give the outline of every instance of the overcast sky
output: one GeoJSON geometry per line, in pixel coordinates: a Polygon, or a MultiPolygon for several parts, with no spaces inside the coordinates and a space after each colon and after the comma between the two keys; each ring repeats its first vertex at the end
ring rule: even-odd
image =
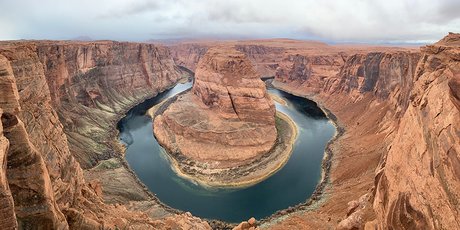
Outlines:
{"type": "Polygon", "coordinates": [[[220,38],[225,39],[285,37],[289,38],[321,40],[331,42],[426,42],[437,41],[449,32],[460,32],[460,0],[338,0],[334,1],[330,0],[198,0],[0,0],[0,40],[15,39],[69,39],[81,36],[87,36],[93,39],[104,39],[138,41],[153,39],[184,38],[220,38]]]}

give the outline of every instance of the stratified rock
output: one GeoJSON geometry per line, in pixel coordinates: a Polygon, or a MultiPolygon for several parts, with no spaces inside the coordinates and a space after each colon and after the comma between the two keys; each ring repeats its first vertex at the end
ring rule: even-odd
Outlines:
{"type": "Polygon", "coordinates": [[[123,114],[134,105],[143,101],[170,87],[181,77],[169,55],[169,51],[164,47],[148,44],[107,41],[91,42],[41,42],[37,44],[38,57],[43,66],[52,104],[58,114],[74,156],[83,168],[88,168],[96,165],[100,161],[118,155],[114,152],[112,140],[116,138],[117,133],[107,130],[109,126],[113,128],[123,114]]]}
{"type": "MultiPolygon", "coordinates": [[[[349,210],[350,215],[343,224],[350,227],[382,228],[459,229],[459,223],[459,134],[460,87],[459,64],[459,35],[452,33],[434,45],[423,48],[422,53],[406,48],[380,48],[315,45],[286,40],[237,42],[236,48],[247,55],[256,66],[257,72],[264,76],[275,76],[279,85],[298,94],[311,96],[333,112],[345,133],[329,146],[333,154],[330,178],[331,186],[325,190],[329,197],[314,211],[293,213],[268,227],[275,229],[297,228],[333,229],[349,210]],[[348,206],[349,201],[356,200],[369,189],[374,193],[373,211],[348,206]]],[[[119,115],[138,102],[170,86],[179,78],[167,49],[148,44],[124,43],[106,41],[81,43],[52,41],[33,42],[0,42],[0,106],[6,125],[0,125],[0,162],[8,162],[7,154],[14,149],[30,158],[32,165],[22,161],[21,169],[11,161],[12,169],[21,174],[27,174],[27,184],[21,189],[15,186],[14,191],[21,195],[32,185],[34,193],[43,195],[33,201],[44,203],[40,218],[52,221],[34,222],[39,227],[48,227],[61,221],[63,213],[71,229],[119,228],[166,229],[171,227],[200,229],[210,228],[205,222],[187,215],[172,215],[164,219],[153,220],[141,213],[126,210],[124,205],[106,205],[98,195],[99,187],[90,188],[83,178],[81,168],[73,156],[86,168],[92,167],[100,160],[114,156],[115,132],[111,132],[119,115]],[[23,172],[32,169],[38,174],[33,176],[23,172]],[[49,175],[49,184],[46,178],[45,168],[49,175]]],[[[0,229],[16,228],[16,216],[27,217],[26,211],[20,210],[15,215],[12,197],[18,200],[20,209],[30,204],[9,192],[8,169],[4,163],[0,170],[0,229]]],[[[194,69],[209,46],[205,44],[172,47],[175,62],[194,69]]],[[[235,113],[225,107],[218,116],[236,120],[235,113]]],[[[210,110],[198,96],[190,104],[199,103],[210,110]]],[[[215,100],[224,105],[228,105],[228,100],[215,100]]],[[[207,96],[205,101],[214,102],[213,97],[207,96]]],[[[18,178],[12,178],[11,183],[18,184],[18,178]]],[[[105,175],[112,175],[108,169],[105,175]]],[[[111,182],[101,181],[103,185],[111,182]]]]}
{"type": "Polygon", "coordinates": [[[8,173],[7,175],[9,186],[13,195],[14,201],[15,212],[18,222],[20,228],[30,228],[34,226],[40,226],[51,229],[62,229],[67,228],[67,223],[65,217],[60,211],[55,200],[52,186],[46,166],[43,160],[29,140],[23,123],[15,115],[9,114],[2,114],[2,120],[5,135],[10,141],[10,146],[7,159],[8,173]]]}
{"type": "Polygon", "coordinates": [[[450,34],[438,43],[422,48],[422,57],[418,64],[410,94],[408,106],[400,120],[398,128],[388,150],[376,174],[376,192],[374,205],[380,229],[389,227],[411,229],[459,229],[460,223],[460,110],[457,106],[459,92],[457,83],[460,79],[460,34],[450,34]]]}
{"type": "MultiPolygon", "coordinates": [[[[7,161],[7,154],[9,147],[9,142],[7,138],[3,134],[3,126],[0,121],[0,162],[3,162],[0,166],[0,202],[1,206],[0,213],[0,229],[13,229],[17,228],[17,223],[15,214],[14,209],[14,203],[10,188],[8,182],[6,173],[7,165],[3,163],[7,161]]],[[[0,117],[4,114],[0,107],[0,117]]]]}
{"type": "Polygon", "coordinates": [[[21,111],[19,104],[19,95],[17,91],[16,82],[13,76],[13,71],[9,63],[2,55],[0,61],[0,72],[3,74],[0,78],[0,86],[2,90],[1,105],[4,111],[1,117],[1,121],[3,129],[2,136],[4,135],[9,141],[9,147],[7,150],[7,156],[3,156],[2,164],[7,166],[6,178],[3,177],[1,181],[8,184],[1,184],[3,192],[2,197],[5,204],[1,203],[2,209],[9,217],[4,216],[5,225],[15,226],[17,221],[11,222],[11,213],[13,209],[7,210],[12,207],[9,191],[10,188],[14,202],[14,211],[13,218],[16,216],[19,229],[29,229],[38,226],[50,229],[63,229],[68,228],[67,222],[65,217],[60,210],[56,202],[52,185],[46,164],[34,145],[30,142],[28,134],[23,123],[18,116],[21,111]]]}
{"type": "Polygon", "coordinates": [[[209,50],[199,63],[195,73],[196,75],[195,82],[193,86],[192,93],[198,97],[205,106],[214,111],[224,118],[238,118],[238,120],[263,124],[273,125],[275,112],[274,104],[266,91],[264,83],[260,80],[260,76],[254,69],[252,64],[243,53],[229,48],[214,48],[209,50]]]}
{"type": "MultiPolygon", "coordinates": [[[[5,164],[7,161],[7,155],[10,143],[4,135],[2,122],[0,120],[0,229],[13,229],[17,228],[17,223],[14,211],[14,203],[7,179],[7,165],[5,164]]],[[[15,87],[14,81],[14,77],[11,76],[12,71],[8,61],[4,56],[0,55],[0,117],[3,117],[3,108],[9,112],[14,111],[19,108],[17,101],[17,90],[12,87],[15,87]],[[11,104],[10,102],[16,102],[11,104]]]]}
{"type": "Polygon", "coordinates": [[[271,149],[275,142],[277,134],[275,126],[275,109],[274,104],[266,91],[265,86],[247,58],[242,53],[230,48],[213,48],[208,51],[198,64],[195,82],[191,92],[178,97],[176,101],[170,105],[162,115],[157,116],[154,122],[155,135],[161,144],[174,153],[178,152],[189,158],[197,161],[210,163],[214,168],[223,168],[241,164],[257,158],[271,149]]]}
{"type": "MultiPolygon", "coordinates": [[[[96,183],[90,188],[83,177],[83,170],[73,156],[77,156],[84,163],[88,165],[96,163],[101,145],[111,152],[116,148],[114,126],[121,114],[136,103],[172,85],[179,77],[173,66],[167,64],[172,62],[165,49],[158,49],[153,45],[104,41],[92,43],[60,42],[0,42],[0,107],[3,123],[0,130],[0,157],[3,162],[0,173],[0,229],[10,229],[16,227],[30,229],[110,229],[131,227],[135,229],[151,229],[158,225],[146,214],[136,211],[129,211],[122,205],[115,206],[104,203],[100,195],[101,187],[96,183]],[[90,72],[94,65],[104,65],[101,72],[90,72]],[[87,55],[90,49],[97,50],[91,57],[98,60],[93,62],[87,55]],[[113,78],[123,77],[123,73],[131,84],[126,84],[126,81],[117,81],[113,78]],[[81,97],[85,92],[89,92],[93,97],[81,97]],[[95,88],[99,91],[89,90],[95,88]]],[[[183,217],[186,222],[183,226],[187,229],[187,224],[206,223],[192,218],[183,217]]],[[[161,207],[155,205],[152,209],[164,212],[161,207]]],[[[153,199],[147,199],[153,207],[156,203],[153,199]]],[[[132,185],[142,188],[137,182],[132,185]]],[[[164,225],[161,218],[158,222],[164,225]]]]}
{"type": "Polygon", "coordinates": [[[256,223],[256,219],[253,217],[251,217],[248,221],[248,222],[251,226],[255,226],[256,223]]]}
{"type": "MultiPolygon", "coordinates": [[[[271,226],[272,229],[303,228],[320,229],[337,227],[338,220],[343,220],[348,208],[347,204],[375,186],[374,210],[358,211],[350,210],[350,218],[344,218],[343,226],[376,228],[459,229],[459,206],[459,142],[460,78],[459,73],[460,47],[460,34],[451,33],[435,44],[422,49],[405,47],[331,46],[314,47],[307,45],[294,47],[286,42],[275,45],[283,52],[277,53],[272,50],[274,42],[259,41],[257,46],[248,46],[238,42],[246,54],[251,53],[252,61],[275,76],[275,85],[293,93],[313,98],[333,112],[344,134],[330,145],[333,156],[330,178],[333,189],[327,190],[328,198],[317,211],[293,215],[271,226]],[[330,218],[332,222],[321,221],[330,218]]],[[[204,47],[203,43],[193,45],[189,43],[171,47],[177,55],[176,59],[191,67],[190,58],[201,54],[193,54],[194,47],[204,47]]]]}

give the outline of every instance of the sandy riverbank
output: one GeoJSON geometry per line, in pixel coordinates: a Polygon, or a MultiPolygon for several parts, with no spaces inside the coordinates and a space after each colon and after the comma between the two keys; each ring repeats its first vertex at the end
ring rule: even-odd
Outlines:
{"type": "MultiPolygon", "coordinates": [[[[276,126],[278,133],[277,142],[271,151],[264,154],[257,159],[245,164],[230,168],[222,169],[209,169],[204,167],[199,162],[195,162],[179,153],[174,155],[167,153],[164,154],[170,162],[173,170],[180,176],[184,178],[206,187],[220,188],[245,187],[256,184],[272,175],[285,165],[289,158],[292,152],[294,143],[297,138],[298,128],[292,119],[284,113],[277,112],[276,119],[276,126]]],[[[148,110],[147,114],[153,118],[162,105],[168,103],[163,103],[148,110]]],[[[174,98],[169,99],[174,101],[174,98]]]]}

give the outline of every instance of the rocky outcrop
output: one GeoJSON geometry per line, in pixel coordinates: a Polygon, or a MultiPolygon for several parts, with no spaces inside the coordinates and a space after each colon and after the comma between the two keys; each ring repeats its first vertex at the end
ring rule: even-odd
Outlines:
{"type": "Polygon", "coordinates": [[[62,229],[68,228],[67,223],[64,216],[57,205],[47,166],[35,146],[30,140],[24,124],[19,117],[21,110],[18,91],[14,75],[14,71],[5,57],[1,56],[2,62],[0,67],[2,74],[0,81],[2,92],[1,102],[3,111],[1,118],[1,122],[3,127],[3,134],[9,142],[9,147],[3,161],[7,168],[5,171],[6,177],[2,181],[7,183],[2,185],[5,195],[5,206],[13,209],[7,210],[10,218],[5,218],[5,225],[8,226],[16,225],[16,221],[11,222],[11,216],[16,216],[17,220],[17,226],[22,229],[28,229],[37,226],[43,226],[43,228],[62,229]],[[14,202],[14,209],[10,202],[11,198],[8,196],[12,194],[14,202]]]}
{"type": "MultiPolygon", "coordinates": [[[[9,140],[4,135],[4,130],[2,122],[0,121],[0,197],[0,202],[1,206],[0,211],[0,229],[13,229],[17,228],[17,223],[14,208],[14,203],[7,177],[7,156],[10,144],[9,140]]],[[[0,95],[0,118],[4,116],[2,108],[4,107],[9,112],[18,112],[14,110],[19,108],[17,101],[17,90],[13,89],[14,85],[14,79],[11,75],[12,71],[7,59],[3,56],[0,55],[0,89],[2,93],[0,95]],[[11,104],[11,106],[9,102],[15,102],[11,104]]]]}
{"type": "MultiPolygon", "coordinates": [[[[313,98],[337,117],[337,124],[346,131],[328,147],[334,153],[331,162],[330,183],[322,192],[328,196],[313,211],[292,213],[274,222],[263,223],[261,227],[274,229],[297,228],[334,228],[455,229],[459,228],[459,128],[460,88],[459,51],[460,35],[451,34],[434,45],[423,48],[421,52],[403,48],[338,47],[289,41],[263,41],[231,42],[255,64],[257,74],[265,76],[276,75],[275,85],[295,93],[313,98]]],[[[3,118],[0,127],[0,212],[0,229],[32,225],[47,227],[79,229],[86,228],[164,228],[168,227],[206,229],[208,224],[187,214],[165,214],[152,218],[153,209],[142,210],[147,206],[157,210],[158,204],[145,198],[128,205],[106,204],[101,197],[112,174],[107,168],[94,175],[92,169],[87,172],[92,179],[88,184],[78,163],[89,169],[101,160],[117,155],[114,128],[117,117],[134,104],[170,86],[180,77],[167,49],[152,45],[104,41],[96,42],[1,42],[0,47],[0,110],[3,118]],[[109,179],[99,184],[97,174],[109,179]],[[27,161],[19,160],[18,157],[26,157],[27,161]],[[130,211],[126,207],[144,212],[130,211]]],[[[242,119],[251,119],[245,115],[247,104],[228,96],[215,98],[212,93],[225,91],[211,80],[206,80],[194,91],[198,95],[189,105],[199,103],[205,108],[223,104],[222,110],[213,107],[223,118],[238,120],[237,110],[243,114],[242,119]],[[240,110],[229,107],[234,102],[240,103],[240,110]]],[[[176,63],[183,61],[183,65],[193,70],[210,45],[194,45],[184,49],[170,47],[176,63]]],[[[125,175],[131,182],[136,180],[119,164],[117,175],[125,175]]],[[[129,198],[122,197],[114,200],[129,203],[129,198]]],[[[233,91],[239,96],[245,92],[233,91]]],[[[177,125],[177,130],[187,131],[177,125]]],[[[128,186],[139,186],[133,182],[128,186]]]]}
{"type": "Polygon", "coordinates": [[[121,115],[133,105],[138,103],[145,99],[153,96],[171,86],[181,77],[169,55],[169,51],[165,48],[148,44],[125,43],[106,41],[108,42],[96,42],[69,44],[64,43],[41,43],[37,45],[39,59],[43,64],[52,102],[64,127],[73,154],[82,166],[86,168],[93,166],[100,160],[116,156],[117,152],[113,148],[116,143],[109,141],[116,139],[116,133],[108,131],[108,127],[113,128],[121,115]]]}
{"type": "MultiPolygon", "coordinates": [[[[95,185],[93,181],[86,183],[80,166],[74,155],[81,158],[83,164],[95,162],[99,145],[107,146],[116,142],[113,130],[118,116],[129,107],[146,97],[154,95],[159,91],[172,85],[179,77],[173,66],[165,69],[172,60],[168,58],[166,49],[163,53],[153,45],[144,45],[128,43],[100,42],[91,43],[47,42],[1,42],[0,47],[0,107],[2,111],[2,131],[0,137],[0,148],[6,154],[0,154],[3,164],[0,175],[1,223],[2,229],[17,226],[30,229],[109,229],[130,227],[136,229],[154,228],[161,229],[166,227],[160,216],[154,219],[138,211],[129,211],[126,207],[119,204],[112,205],[106,204],[100,196],[101,188],[95,185]],[[87,55],[79,60],[79,50],[87,50],[92,47],[98,51],[92,57],[99,62],[92,63],[87,55]],[[116,81],[114,75],[123,79],[124,73],[130,78],[130,85],[123,81],[116,81]],[[90,72],[94,67],[91,63],[104,66],[100,72],[90,72]],[[99,97],[85,97],[83,92],[99,94],[99,97]],[[78,135],[87,137],[74,142],[69,140],[78,135]],[[84,75],[85,70],[92,74],[84,75]],[[111,50],[117,50],[114,55],[111,50]]],[[[183,215],[166,214],[162,216],[183,222],[182,227],[187,228],[194,225],[204,229],[209,228],[208,223],[183,215]]],[[[144,202],[155,204],[151,198],[144,202]]],[[[113,152],[117,145],[110,148],[113,152]]]]}
{"type": "Polygon", "coordinates": [[[155,119],[154,126],[155,135],[160,142],[173,152],[178,152],[189,158],[202,162],[207,162],[214,168],[224,168],[236,166],[254,160],[270,150],[275,143],[277,136],[275,125],[275,109],[274,104],[266,91],[265,86],[244,54],[233,49],[227,48],[215,48],[208,51],[198,64],[194,85],[190,93],[180,96],[160,115],[155,119]]]}
{"type": "Polygon", "coordinates": [[[218,113],[221,117],[237,119],[241,121],[262,124],[274,125],[274,117],[275,111],[274,104],[268,94],[263,83],[259,78],[258,73],[254,70],[252,65],[243,53],[230,49],[217,48],[219,49],[210,49],[205,56],[201,59],[197,70],[194,84],[192,90],[192,94],[196,95],[202,103],[212,110],[218,113]]]}
{"type": "Polygon", "coordinates": [[[460,227],[460,206],[459,202],[460,196],[460,111],[458,107],[458,82],[460,78],[460,34],[450,34],[438,43],[422,48],[422,55],[414,76],[407,107],[399,122],[399,126],[377,171],[374,205],[377,214],[378,226],[382,228],[388,226],[395,228],[411,229],[415,228],[436,229],[454,229],[460,227]]]}
{"type": "MultiPolygon", "coordinates": [[[[0,211],[0,229],[13,229],[17,228],[17,224],[16,217],[14,210],[14,202],[8,182],[6,172],[7,167],[6,163],[8,150],[9,146],[9,142],[7,138],[3,134],[3,126],[0,121],[0,158],[1,162],[0,173],[0,204],[2,205],[0,211]]],[[[3,116],[3,112],[0,108],[0,116],[3,116]]]]}
{"type": "Polygon", "coordinates": [[[244,221],[239,224],[235,227],[234,226],[233,230],[254,230],[259,229],[256,224],[257,222],[255,218],[253,217],[251,217],[248,221],[244,221]]]}
{"type": "MultiPolygon", "coordinates": [[[[311,84],[308,79],[299,87],[286,78],[287,84],[278,84],[286,89],[314,98],[332,111],[346,130],[341,138],[331,146],[335,149],[331,174],[333,190],[344,190],[345,186],[355,194],[341,192],[340,196],[335,195],[329,196],[328,200],[335,200],[334,204],[325,203],[318,211],[298,218],[321,218],[323,212],[327,212],[332,220],[340,208],[349,215],[340,218],[339,229],[361,228],[396,229],[454,229],[459,227],[458,187],[460,183],[457,173],[459,131],[458,89],[458,81],[459,57],[458,34],[451,34],[438,43],[422,48],[421,52],[405,51],[393,51],[361,53],[350,55],[336,75],[327,77],[324,84],[311,84]],[[351,214],[347,208],[352,202],[348,204],[339,200],[360,200],[358,196],[371,190],[370,200],[374,209],[363,208],[370,205],[359,205],[351,214]],[[351,168],[352,172],[342,168],[351,168]]],[[[277,227],[298,223],[298,219],[291,217],[277,227]]]]}

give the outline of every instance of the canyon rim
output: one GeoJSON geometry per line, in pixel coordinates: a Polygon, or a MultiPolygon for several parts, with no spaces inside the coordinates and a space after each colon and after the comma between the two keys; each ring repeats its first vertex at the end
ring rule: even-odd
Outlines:
{"type": "MultiPolygon", "coordinates": [[[[141,1],[126,6],[123,0],[96,12],[94,7],[82,7],[72,0],[59,7],[46,0],[41,4],[0,3],[5,12],[0,17],[0,201],[0,229],[430,229],[460,229],[460,33],[459,16],[447,10],[460,10],[458,5],[445,2],[412,5],[404,0],[404,7],[389,1],[359,5],[365,14],[345,14],[354,10],[335,1],[334,5],[308,3],[312,13],[305,16],[305,4],[293,1],[283,7],[268,0],[258,11],[248,3],[230,1],[235,5],[194,2],[196,7],[183,2],[141,1]],[[269,184],[257,191],[260,199],[240,200],[257,209],[265,209],[291,195],[288,189],[306,185],[304,180],[293,179],[300,171],[293,169],[280,179],[287,183],[284,194],[271,194],[277,198],[264,199],[272,186],[280,185],[269,180],[294,163],[310,167],[293,153],[299,145],[324,134],[325,144],[305,150],[306,159],[318,159],[317,170],[302,176],[317,181],[303,200],[256,218],[252,213],[235,222],[209,218],[167,203],[147,185],[145,175],[138,174],[127,158],[127,150],[140,141],[121,129],[125,119],[141,119],[137,124],[149,125],[149,133],[139,137],[152,140],[152,147],[137,150],[148,154],[128,156],[148,168],[146,156],[166,151],[156,159],[165,160],[167,167],[158,169],[158,174],[170,170],[193,185],[188,185],[175,177],[165,179],[191,193],[206,191],[206,196],[213,197],[219,192],[231,195],[264,183],[269,184]],[[289,107],[309,119],[329,124],[332,129],[330,136],[316,126],[299,123],[291,113],[282,112],[289,107]],[[171,93],[179,84],[191,81],[192,87],[176,94],[171,93]],[[64,40],[77,32],[92,36],[64,40]],[[82,12],[95,13],[91,24],[82,12]],[[407,11],[426,13],[423,20],[407,11]],[[372,28],[362,21],[372,22],[372,28]]],[[[219,202],[200,204],[185,199],[180,201],[202,206],[214,206],[224,211],[226,207],[219,202]]],[[[132,130],[141,130],[140,126],[133,125],[132,130]]],[[[168,186],[154,181],[154,186],[168,186]]]]}

